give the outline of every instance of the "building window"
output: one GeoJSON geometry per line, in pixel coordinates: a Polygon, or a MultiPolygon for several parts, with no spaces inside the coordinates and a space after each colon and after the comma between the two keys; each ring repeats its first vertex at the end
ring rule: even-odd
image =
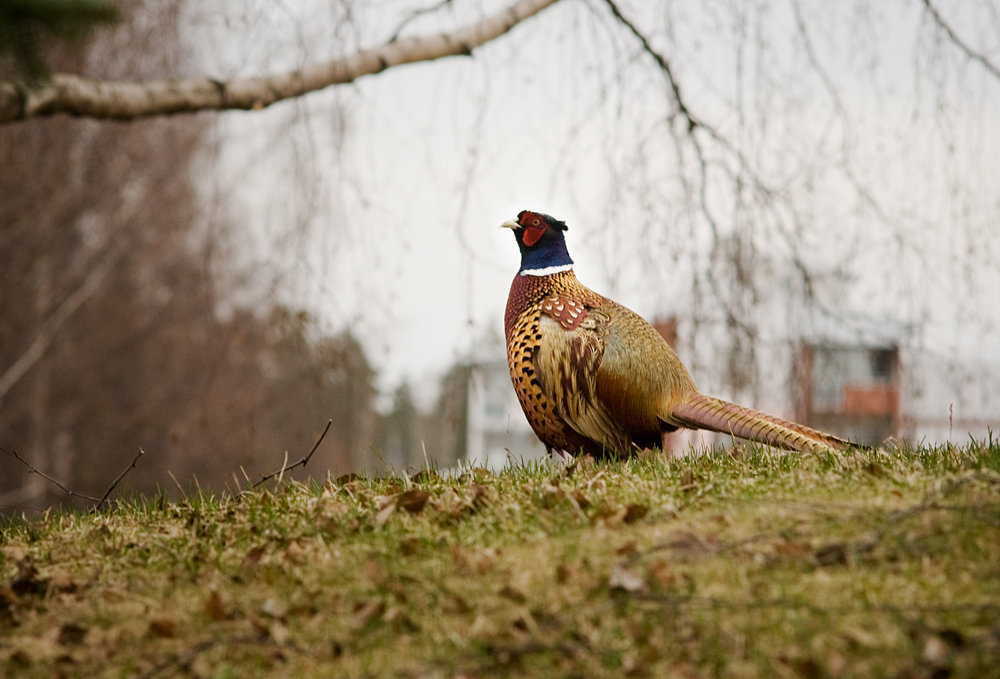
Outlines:
{"type": "Polygon", "coordinates": [[[807,425],[853,440],[872,445],[878,445],[888,437],[896,435],[899,421],[899,366],[897,347],[848,346],[816,344],[805,344],[799,350],[796,380],[796,403],[797,417],[807,425]]]}

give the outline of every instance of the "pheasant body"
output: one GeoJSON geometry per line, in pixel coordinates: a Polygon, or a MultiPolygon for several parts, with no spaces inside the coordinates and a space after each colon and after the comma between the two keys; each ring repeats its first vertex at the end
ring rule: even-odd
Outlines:
{"type": "Polygon", "coordinates": [[[522,266],[511,286],[505,316],[505,334],[510,374],[521,405],[531,427],[549,451],[582,452],[596,457],[619,456],[662,445],[662,434],[680,427],[718,431],[782,447],[803,450],[846,447],[848,442],[817,431],[700,394],[679,358],[655,329],[631,310],[583,286],[576,278],[563,236],[565,224],[547,215],[526,211],[503,225],[513,229],[522,253],[522,266]]]}

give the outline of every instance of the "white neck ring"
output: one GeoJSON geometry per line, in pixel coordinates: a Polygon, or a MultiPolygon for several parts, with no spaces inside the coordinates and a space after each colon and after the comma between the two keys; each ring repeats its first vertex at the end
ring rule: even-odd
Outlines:
{"type": "Polygon", "coordinates": [[[545,276],[553,274],[573,270],[573,263],[570,264],[548,267],[540,269],[535,269],[523,270],[519,272],[519,275],[524,276],[545,276]]]}

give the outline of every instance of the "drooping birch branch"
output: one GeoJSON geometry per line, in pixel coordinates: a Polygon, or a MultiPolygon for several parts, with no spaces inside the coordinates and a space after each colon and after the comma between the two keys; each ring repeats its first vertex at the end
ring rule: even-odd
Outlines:
{"type": "Polygon", "coordinates": [[[363,76],[376,74],[398,65],[469,54],[476,48],[503,35],[519,23],[558,1],[556,0],[520,0],[501,12],[450,33],[394,40],[375,48],[363,50],[342,59],[308,65],[301,69],[284,74],[224,81],[203,77],[143,82],[100,81],[67,74],[55,74],[48,80],[33,84],[25,82],[0,82],[0,124],[59,113],[103,119],[129,120],[141,117],[209,110],[255,110],[334,85],[350,83],[363,76]]]}
{"type": "Polygon", "coordinates": [[[110,248],[100,261],[88,274],[78,288],[65,298],[51,315],[39,326],[36,336],[26,351],[9,367],[0,376],[0,404],[12,387],[23,377],[25,373],[41,359],[65,322],[88,299],[92,296],[110,272],[120,252],[115,248],[110,248]]]}
{"type": "Polygon", "coordinates": [[[946,22],[933,3],[929,0],[923,0],[925,6],[937,26],[943,30],[951,41],[971,60],[976,61],[982,65],[985,69],[995,77],[1000,78],[1000,68],[990,62],[988,58],[982,53],[975,50],[959,37],[950,24],[946,22]]]}

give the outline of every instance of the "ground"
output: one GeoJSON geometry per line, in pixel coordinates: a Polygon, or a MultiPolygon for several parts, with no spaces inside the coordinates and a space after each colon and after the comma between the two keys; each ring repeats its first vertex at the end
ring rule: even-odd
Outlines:
{"type": "Polygon", "coordinates": [[[332,479],[322,484],[279,483],[266,490],[124,500],[114,508],[90,513],[52,511],[40,518],[8,520],[0,534],[0,677],[551,677],[1000,677],[1000,444],[989,443],[806,456],[748,446],[677,461],[657,455],[626,462],[512,468],[497,474],[474,468],[452,477],[426,471],[414,477],[332,479]]]}

